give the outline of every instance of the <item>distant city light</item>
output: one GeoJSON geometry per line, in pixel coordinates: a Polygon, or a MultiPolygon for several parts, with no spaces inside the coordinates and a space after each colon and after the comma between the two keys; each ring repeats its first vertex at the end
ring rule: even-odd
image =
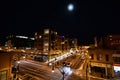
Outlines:
{"type": "Polygon", "coordinates": [[[39,37],[40,38],[42,38],[41,34],[39,37]]]}
{"type": "Polygon", "coordinates": [[[35,38],[30,38],[31,40],[35,40],[35,38]]]}
{"type": "Polygon", "coordinates": [[[74,44],[74,41],[71,42],[74,44]]]}
{"type": "Polygon", "coordinates": [[[60,36],[63,38],[64,38],[64,36],[60,36]]]}
{"type": "Polygon", "coordinates": [[[25,36],[17,36],[15,37],[27,39],[29,38],[25,36]]]}

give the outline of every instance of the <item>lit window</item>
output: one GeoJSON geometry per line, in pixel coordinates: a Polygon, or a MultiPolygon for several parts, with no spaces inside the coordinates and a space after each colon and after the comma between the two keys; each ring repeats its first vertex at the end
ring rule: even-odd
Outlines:
{"type": "Polygon", "coordinates": [[[74,43],[74,41],[71,42],[74,43]]]}
{"type": "Polygon", "coordinates": [[[40,38],[42,38],[41,34],[39,37],[40,38]]]}
{"type": "Polygon", "coordinates": [[[110,40],[112,40],[111,37],[110,40]]]}
{"type": "Polygon", "coordinates": [[[57,32],[54,33],[57,35],[57,32]]]}
{"type": "Polygon", "coordinates": [[[44,46],[48,46],[48,43],[45,43],[44,46]]]}
{"type": "Polygon", "coordinates": [[[37,35],[37,32],[34,34],[37,35]]]}
{"type": "Polygon", "coordinates": [[[112,35],[109,35],[109,37],[112,37],[112,35]]]}
{"type": "Polygon", "coordinates": [[[102,55],[100,54],[97,55],[97,60],[102,60],[102,55]]]}
{"type": "Polygon", "coordinates": [[[44,34],[49,34],[49,29],[45,29],[44,32],[44,34]]]}
{"type": "Polygon", "coordinates": [[[48,48],[45,48],[44,51],[48,51],[48,48]]]}

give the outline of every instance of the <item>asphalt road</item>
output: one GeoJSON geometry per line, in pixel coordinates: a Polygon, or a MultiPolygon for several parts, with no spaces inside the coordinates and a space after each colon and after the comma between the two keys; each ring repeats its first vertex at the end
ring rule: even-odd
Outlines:
{"type": "Polygon", "coordinates": [[[19,73],[21,75],[22,75],[23,80],[33,80],[31,79],[36,80],[59,80],[59,76],[60,77],[62,76],[57,72],[59,71],[54,71],[56,72],[52,73],[52,69],[49,67],[39,63],[35,63],[32,61],[33,62],[29,61],[21,61],[19,65],[19,70],[20,68],[19,73]]]}
{"type": "MultiPolygon", "coordinates": [[[[20,61],[19,66],[19,76],[17,76],[23,79],[21,80],[63,80],[63,76],[60,70],[60,66],[59,68],[54,68],[54,72],[52,72],[52,66],[49,66],[45,63],[34,61],[28,60],[26,61],[22,60],[24,61],[20,61]]],[[[85,73],[86,75],[84,68],[85,70],[84,66],[84,62],[81,62],[81,55],[77,55],[77,57],[71,58],[71,57],[66,59],[66,61],[72,62],[72,63],[76,65],[73,65],[73,69],[69,68],[71,67],[67,67],[61,68],[66,72],[64,76],[64,80],[86,80],[86,76],[85,73]]],[[[97,79],[92,78],[90,79],[87,80],[99,80],[101,79],[97,79]]]]}

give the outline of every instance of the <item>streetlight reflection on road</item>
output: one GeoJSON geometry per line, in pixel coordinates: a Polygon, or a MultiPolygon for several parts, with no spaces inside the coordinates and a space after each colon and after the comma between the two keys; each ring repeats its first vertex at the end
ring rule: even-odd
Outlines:
{"type": "MultiPolygon", "coordinates": [[[[70,68],[71,67],[65,66],[59,66],[61,67],[56,67],[62,75],[62,77],[63,75],[62,80],[64,80],[65,76],[66,74],[66,76],[71,74],[72,72],[70,68]]],[[[53,62],[52,68],[52,72],[54,72],[55,68],[55,66],[53,62]]]]}
{"type": "MultiPolygon", "coordinates": [[[[64,78],[65,72],[63,68],[58,68],[58,69],[62,75],[62,77],[63,75],[62,80],[64,80],[64,78]]],[[[52,72],[54,72],[54,65],[52,68],[52,72]]]]}

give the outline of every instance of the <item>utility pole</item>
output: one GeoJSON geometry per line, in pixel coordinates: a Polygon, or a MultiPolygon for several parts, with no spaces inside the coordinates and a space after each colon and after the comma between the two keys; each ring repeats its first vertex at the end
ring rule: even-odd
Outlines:
{"type": "Polygon", "coordinates": [[[63,80],[64,80],[64,75],[65,73],[63,69],[63,72],[61,72],[63,76],[63,80]]]}
{"type": "Polygon", "coordinates": [[[62,76],[62,80],[64,80],[65,76],[64,77],[65,73],[65,72],[63,68],[62,69],[58,68],[58,69],[61,73],[63,77],[62,76]]]}
{"type": "Polygon", "coordinates": [[[87,62],[86,69],[86,80],[88,80],[88,64],[87,62]]]}

